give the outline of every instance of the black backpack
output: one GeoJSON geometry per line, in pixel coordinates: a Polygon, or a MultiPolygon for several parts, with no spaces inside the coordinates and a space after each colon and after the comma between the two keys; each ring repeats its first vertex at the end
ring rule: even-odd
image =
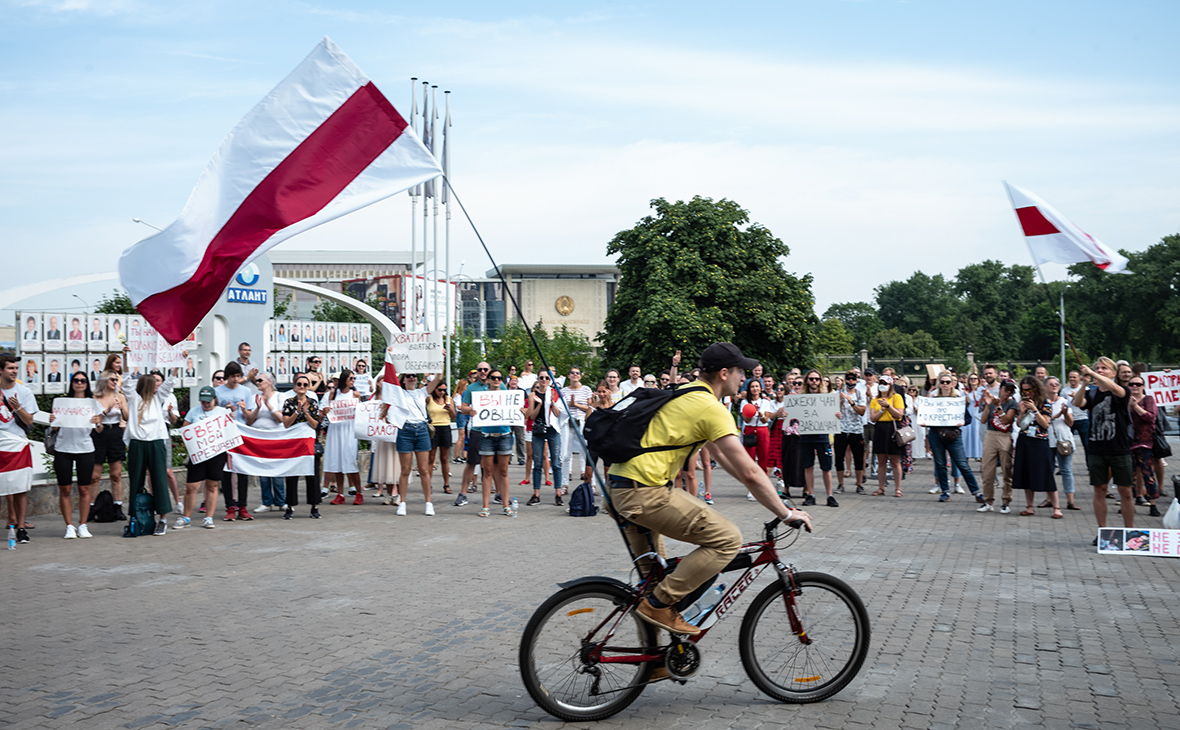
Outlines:
{"type": "Polygon", "coordinates": [[[116,521],[116,516],[115,505],[112,494],[110,490],[102,490],[96,497],[94,503],[89,512],[89,521],[104,523],[116,521]]]}
{"type": "Polygon", "coordinates": [[[586,482],[579,485],[574,491],[569,500],[569,516],[575,517],[590,516],[595,516],[598,511],[590,482],[586,482]]]}
{"type": "Polygon", "coordinates": [[[156,525],[153,512],[154,502],[153,497],[149,492],[142,491],[137,493],[133,501],[129,522],[124,531],[124,537],[135,537],[153,534],[156,525]]]}
{"type": "Polygon", "coordinates": [[[586,420],[583,435],[591,452],[609,464],[617,464],[647,453],[700,446],[703,442],[643,447],[641,441],[651,421],[660,408],[675,398],[694,392],[710,392],[703,386],[685,386],[673,390],[667,390],[651,388],[638,388],[607,409],[599,409],[590,414],[586,420]]]}

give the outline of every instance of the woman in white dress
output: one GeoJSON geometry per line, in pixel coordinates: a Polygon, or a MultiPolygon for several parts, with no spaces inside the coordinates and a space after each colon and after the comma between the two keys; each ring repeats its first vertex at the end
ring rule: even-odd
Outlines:
{"type": "MultiPolygon", "coordinates": [[[[357,465],[358,443],[353,427],[353,421],[328,422],[323,466],[326,486],[335,481],[338,493],[331,504],[336,505],[345,503],[344,475],[347,474],[349,485],[355,489],[354,505],[363,504],[363,495],[360,488],[359,470],[357,465]]],[[[330,391],[320,410],[323,418],[327,420],[334,401],[349,400],[359,403],[360,399],[354,389],[354,376],[350,369],[343,369],[337,378],[337,386],[330,391]]]]}

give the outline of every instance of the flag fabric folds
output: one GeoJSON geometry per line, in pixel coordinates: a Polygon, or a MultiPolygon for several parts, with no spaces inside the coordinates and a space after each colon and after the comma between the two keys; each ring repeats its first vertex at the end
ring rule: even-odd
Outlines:
{"type": "Polygon", "coordinates": [[[288,429],[262,430],[238,422],[237,427],[243,438],[242,444],[230,450],[230,472],[265,477],[282,477],[311,475],[315,473],[314,458],[315,432],[305,423],[297,424],[288,429]]]}
{"type": "Polygon", "coordinates": [[[1034,194],[1006,182],[1004,183],[1033,257],[1036,263],[1075,263],[1089,261],[1098,267],[1110,273],[1126,273],[1127,259],[1115,250],[1102,243],[1075,225],[1034,194]]]}
{"type": "Polygon", "coordinates": [[[211,309],[235,274],[247,263],[287,238],[396,194],[441,174],[441,168],[401,115],[364,74],[331,40],[325,37],[309,56],[238,123],[225,139],[201,175],[179,218],[164,230],[126,249],[119,262],[121,282],[140,312],[173,345],[184,339],[211,309]]]}
{"type": "Polygon", "coordinates": [[[31,489],[33,477],[33,467],[30,443],[28,439],[6,430],[0,430],[0,496],[24,493],[31,489]]]}
{"type": "Polygon", "coordinates": [[[393,364],[393,354],[391,348],[387,348],[382,380],[381,400],[389,405],[387,417],[388,422],[400,429],[406,421],[419,421],[424,419],[426,415],[411,395],[401,386],[396,369],[393,364]]]}

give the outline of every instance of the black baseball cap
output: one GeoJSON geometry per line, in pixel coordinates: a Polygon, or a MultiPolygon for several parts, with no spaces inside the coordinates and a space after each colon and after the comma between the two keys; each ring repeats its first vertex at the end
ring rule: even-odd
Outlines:
{"type": "Polygon", "coordinates": [[[698,361],[697,367],[706,372],[716,372],[726,368],[740,367],[746,370],[751,370],[759,365],[759,361],[744,356],[737,346],[728,342],[721,342],[709,346],[702,353],[698,361]]]}

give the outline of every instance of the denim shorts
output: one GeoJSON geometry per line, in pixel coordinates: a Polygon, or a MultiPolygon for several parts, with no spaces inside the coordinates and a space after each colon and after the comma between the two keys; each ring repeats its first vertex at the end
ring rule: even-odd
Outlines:
{"type": "Polygon", "coordinates": [[[514,439],[512,433],[502,434],[491,434],[483,433],[480,440],[479,450],[480,456],[492,456],[502,454],[511,454],[513,447],[514,439]]]}
{"type": "Polygon", "coordinates": [[[398,431],[396,439],[396,449],[398,453],[428,452],[432,449],[427,422],[421,421],[419,422],[410,422],[403,425],[398,431]]]}

